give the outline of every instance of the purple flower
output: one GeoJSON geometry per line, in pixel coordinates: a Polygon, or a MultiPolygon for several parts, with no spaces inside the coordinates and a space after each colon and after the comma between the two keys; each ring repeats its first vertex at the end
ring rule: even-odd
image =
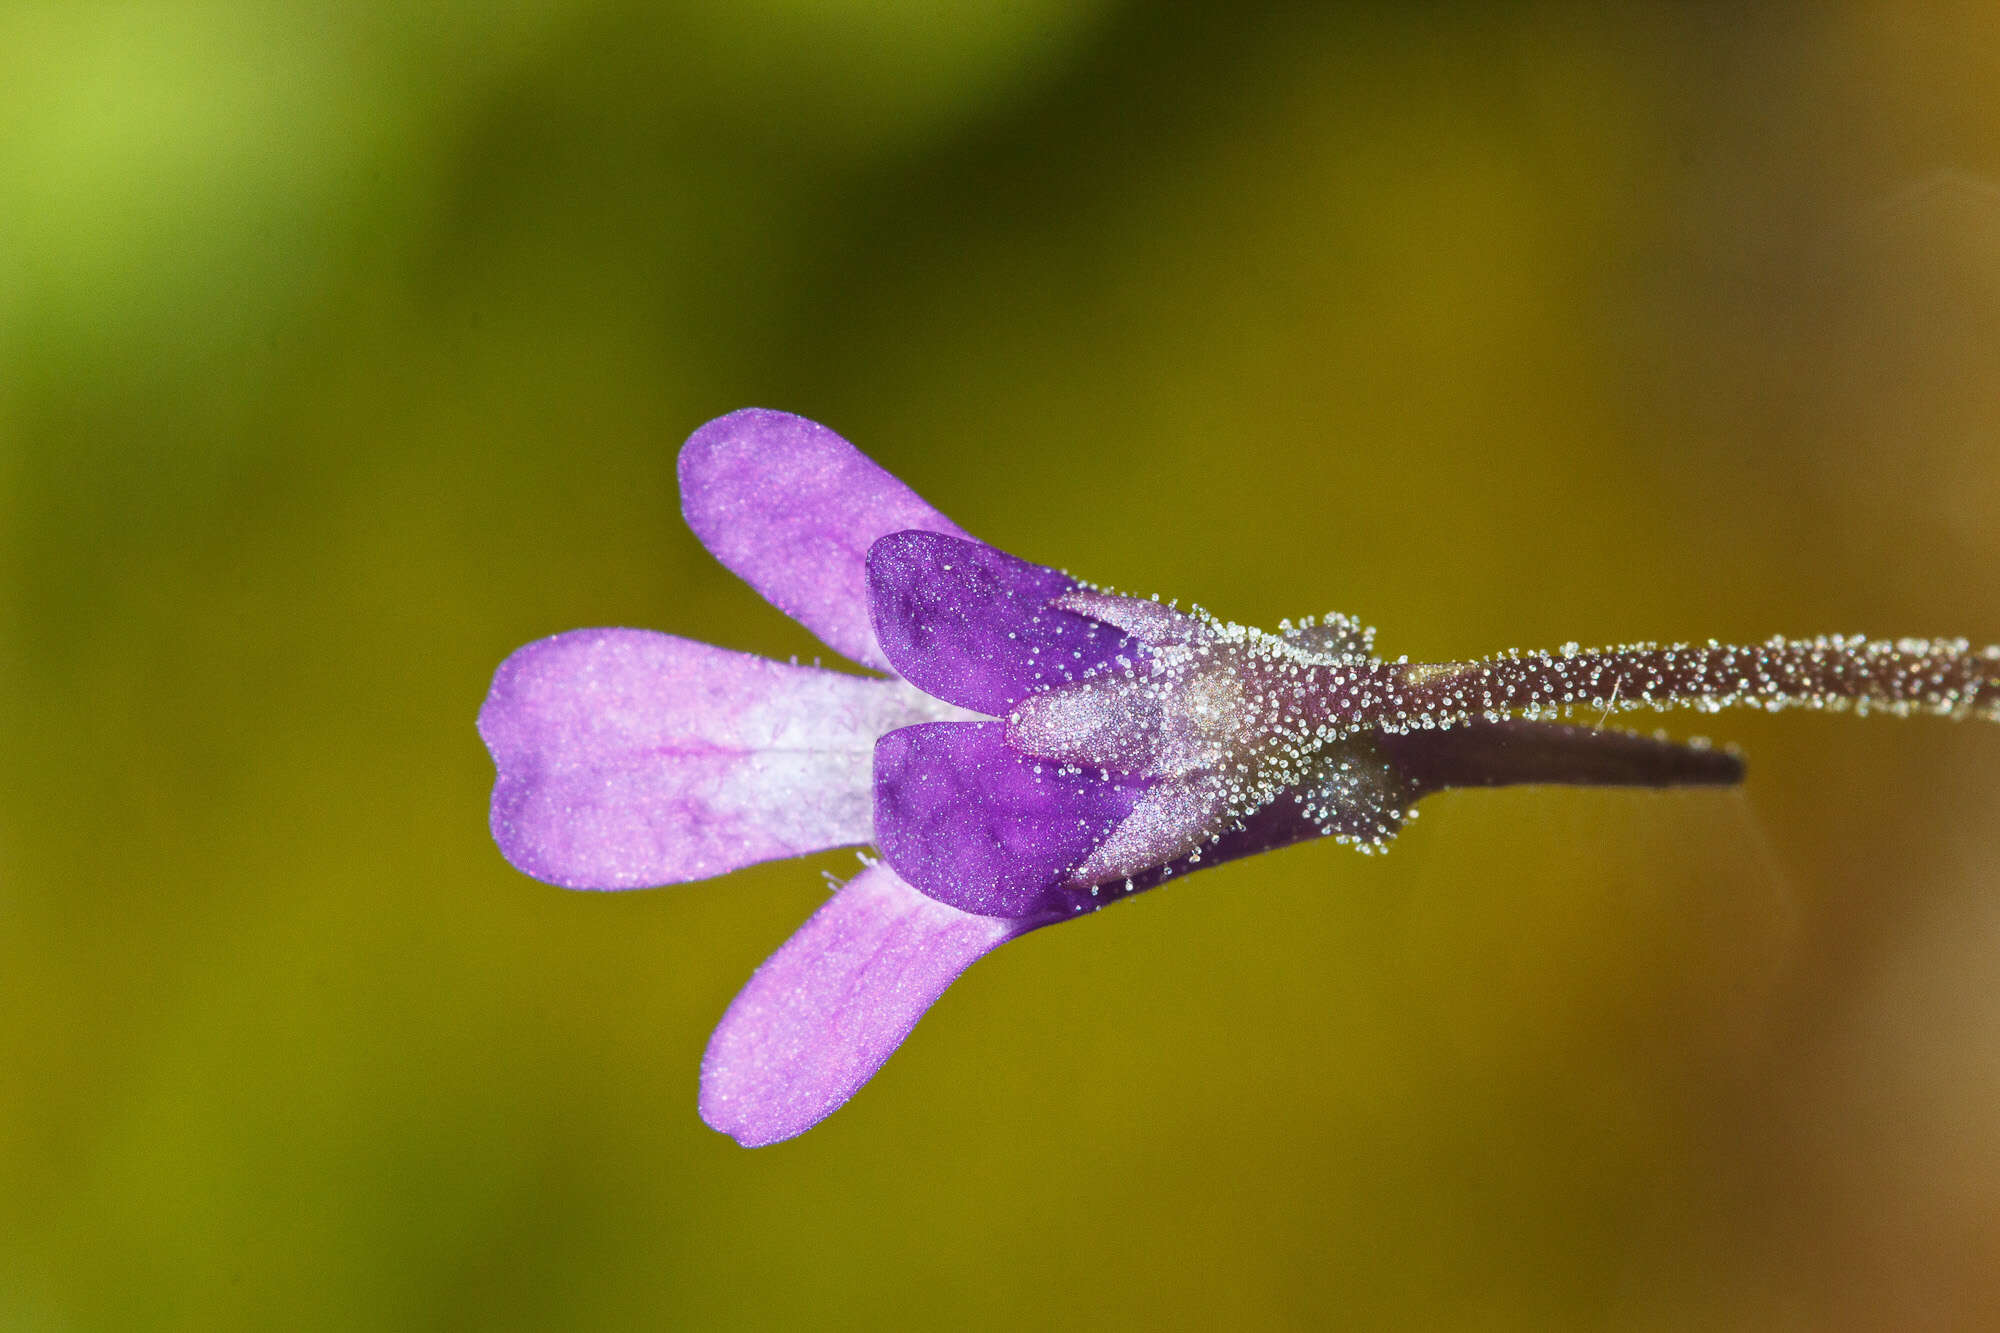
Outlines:
{"type": "Polygon", "coordinates": [[[1734,703],[1880,706],[1993,716],[1997,657],[1954,643],[1775,640],[1758,648],[1634,647],[1416,666],[1373,656],[1372,632],[1338,615],[1268,634],[1158,602],[1118,596],[977,542],[830,430],[788,414],[746,408],[701,427],[681,450],[679,473],[687,523],[722,562],[844,656],[887,675],[861,676],[774,662],[641,629],[578,630],[524,646],[499,667],[478,724],[498,768],[490,822],[503,853],[520,870],[563,887],[619,889],[699,879],[767,859],[872,843],[882,851],[759,969],[722,1019],[702,1063],[700,1113],[749,1147],[796,1136],[848,1100],[964,968],[1000,944],[1194,870],[1317,836],[1380,849],[1426,794],[1448,787],[1538,782],[1659,786],[1738,782],[1743,766],[1732,752],[1541,720],[1570,710],[1734,703]]]}

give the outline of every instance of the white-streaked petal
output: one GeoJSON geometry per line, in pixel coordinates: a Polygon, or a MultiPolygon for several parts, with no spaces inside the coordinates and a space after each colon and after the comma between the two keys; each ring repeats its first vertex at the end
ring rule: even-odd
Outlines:
{"type": "Polygon", "coordinates": [[[754,862],[872,841],[871,762],[876,738],[897,726],[963,715],[902,683],[786,664],[646,630],[603,629],[572,632],[528,644],[500,665],[478,723],[498,769],[492,808],[492,832],[508,859],[523,872],[565,887],[615,889],[674,883],[716,875],[754,862]]]}

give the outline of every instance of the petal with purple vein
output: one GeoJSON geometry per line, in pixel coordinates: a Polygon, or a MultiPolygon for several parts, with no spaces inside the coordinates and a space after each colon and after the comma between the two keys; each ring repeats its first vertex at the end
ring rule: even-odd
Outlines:
{"type": "Polygon", "coordinates": [[[659,885],[713,876],[758,861],[871,841],[873,744],[886,730],[954,712],[902,683],[779,663],[654,632],[603,628],[573,632],[528,644],[500,665],[478,723],[498,769],[492,804],[492,831],[508,859],[525,873],[566,887],[611,889],[659,885]]]}

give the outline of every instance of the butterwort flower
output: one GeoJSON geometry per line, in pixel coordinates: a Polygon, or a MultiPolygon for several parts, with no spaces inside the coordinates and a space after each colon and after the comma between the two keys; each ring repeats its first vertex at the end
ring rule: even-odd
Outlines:
{"type": "Polygon", "coordinates": [[[490,822],[503,854],[525,873],[570,888],[620,889],[699,879],[767,859],[872,843],[881,851],[760,968],[723,1017],[702,1063],[700,1108],[705,1121],[751,1147],[792,1137],[826,1117],[868,1080],[953,979],[998,945],[1195,870],[1318,836],[1380,850],[1435,790],[1532,782],[1665,787],[1740,782],[1743,763],[1733,752],[1602,728],[1610,713],[1640,707],[1760,705],[2000,716],[2000,653],[1955,641],[1773,640],[1758,646],[1644,644],[1421,665],[1377,656],[1371,630],[1339,614],[1266,633],[1154,600],[1120,596],[978,542],[831,431],[792,415],[747,408],[701,427],[679,455],[684,516],[711,553],[870,676],[779,663],[642,629],[581,630],[526,645],[500,666],[478,723],[498,769],[490,822]],[[1580,709],[1597,714],[1587,727],[1552,720],[1580,709]]]}

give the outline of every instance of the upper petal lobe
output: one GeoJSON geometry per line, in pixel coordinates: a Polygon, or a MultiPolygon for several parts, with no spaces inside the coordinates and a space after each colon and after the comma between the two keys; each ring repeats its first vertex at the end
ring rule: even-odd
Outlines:
{"type": "Polygon", "coordinates": [[[886,671],[890,664],[877,645],[867,602],[866,554],[873,543],[887,533],[911,528],[964,536],[955,524],[833,431],[799,416],[762,409],[742,409],[705,424],[687,440],[678,459],[684,519],[709,551],[779,608],[850,659],[886,671]]]}

